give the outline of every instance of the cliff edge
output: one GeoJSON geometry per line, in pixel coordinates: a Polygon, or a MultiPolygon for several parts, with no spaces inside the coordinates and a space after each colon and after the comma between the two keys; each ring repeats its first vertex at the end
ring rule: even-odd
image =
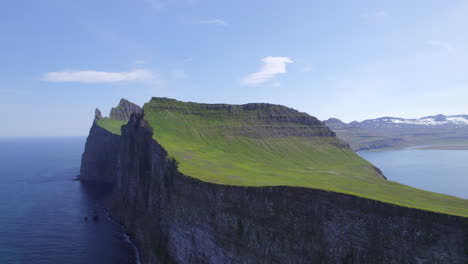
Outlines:
{"type": "Polygon", "coordinates": [[[122,127],[120,136],[101,128],[94,122],[87,140],[81,166],[81,177],[84,183],[92,181],[109,183],[114,187],[107,204],[112,213],[122,221],[142,252],[144,264],[164,263],[466,263],[468,259],[468,227],[467,218],[408,208],[345,194],[309,188],[281,186],[259,187],[222,185],[203,181],[187,176],[180,172],[177,161],[154,139],[153,130],[143,114],[132,114],[128,123],[122,127]]]}

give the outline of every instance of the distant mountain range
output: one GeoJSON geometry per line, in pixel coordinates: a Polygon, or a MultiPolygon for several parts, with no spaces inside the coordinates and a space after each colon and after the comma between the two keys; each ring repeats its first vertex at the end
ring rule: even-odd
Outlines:
{"type": "Polygon", "coordinates": [[[350,123],[345,123],[338,119],[332,118],[324,121],[338,136],[350,144],[355,151],[374,149],[397,149],[411,147],[426,148],[449,149],[468,149],[468,115],[453,115],[449,116],[441,115],[423,117],[418,119],[408,119],[393,117],[384,117],[373,119],[365,120],[361,122],[354,121],[350,123]]]}

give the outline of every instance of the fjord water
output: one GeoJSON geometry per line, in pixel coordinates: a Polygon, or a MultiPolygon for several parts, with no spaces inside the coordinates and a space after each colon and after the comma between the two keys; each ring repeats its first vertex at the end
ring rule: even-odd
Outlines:
{"type": "Polygon", "coordinates": [[[131,245],[127,241],[121,226],[109,218],[89,190],[79,182],[71,180],[79,173],[80,161],[84,146],[85,138],[16,139],[0,139],[0,263],[17,264],[29,263],[44,264],[64,263],[71,264],[75,263],[124,264],[136,262],[135,255],[131,245]],[[92,215],[93,210],[97,210],[100,216],[99,222],[90,221],[85,222],[83,217],[92,215]]]}
{"type": "Polygon", "coordinates": [[[382,170],[384,174],[389,180],[394,181],[424,190],[456,196],[461,198],[468,199],[468,150],[423,150],[409,149],[407,150],[381,151],[368,151],[360,152],[359,154],[382,170]]]}

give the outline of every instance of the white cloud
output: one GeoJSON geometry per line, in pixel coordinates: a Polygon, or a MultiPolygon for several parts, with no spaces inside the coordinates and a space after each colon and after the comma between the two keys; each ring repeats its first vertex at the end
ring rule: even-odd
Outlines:
{"type": "MultiPolygon", "coordinates": [[[[286,73],[286,63],[293,63],[293,60],[287,57],[273,57],[269,56],[262,59],[263,65],[260,70],[260,71],[250,74],[246,77],[241,80],[242,83],[246,85],[257,85],[262,84],[274,78],[277,74],[281,74],[286,73]]],[[[278,87],[278,84],[274,85],[278,87]]]]}
{"type": "Polygon", "coordinates": [[[388,14],[384,11],[378,11],[375,13],[375,17],[386,17],[387,15],[388,14]]]}
{"type": "Polygon", "coordinates": [[[313,71],[313,68],[309,66],[307,66],[303,68],[302,71],[305,72],[309,72],[313,71]]]}
{"type": "Polygon", "coordinates": [[[452,44],[448,42],[443,41],[439,41],[431,40],[429,42],[428,40],[426,44],[433,47],[444,50],[445,51],[451,53],[454,51],[454,48],[452,44]]]}
{"type": "Polygon", "coordinates": [[[177,69],[172,72],[172,75],[173,79],[186,79],[190,76],[182,69],[177,69]]]}
{"type": "Polygon", "coordinates": [[[156,81],[156,77],[154,73],[150,70],[144,69],[137,69],[132,71],[124,72],[106,72],[90,70],[78,71],[80,70],[69,70],[57,72],[48,72],[43,76],[43,80],[51,82],[69,82],[92,83],[112,83],[126,81],[156,81]]]}
{"type": "Polygon", "coordinates": [[[224,21],[219,19],[215,19],[213,20],[207,20],[199,21],[196,23],[201,24],[210,24],[222,26],[227,26],[227,23],[224,21]]]}
{"type": "Polygon", "coordinates": [[[136,60],[134,63],[134,64],[141,65],[145,64],[146,62],[143,60],[136,60]]]}

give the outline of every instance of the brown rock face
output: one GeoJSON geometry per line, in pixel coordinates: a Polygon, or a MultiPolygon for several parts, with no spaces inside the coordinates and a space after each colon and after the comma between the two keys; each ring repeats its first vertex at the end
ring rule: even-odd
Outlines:
{"type": "Polygon", "coordinates": [[[134,114],[122,129],[122,136],[118,136],[94,125],[90,132],[83,157],[81,171],[83,180],[110,182],[114,188],[107,205],[113,214],[122,221],[140,249],[145,264],[166,263],[373,263],[468,263],[468,221],[464,218],[406,208],[348,195],[307,188],[285,187],[244,187],[219,185],[200,181],[182,174],[178,171],[176,161],[168,157],[163,147],[153,140],[153,131],[141,115],[134,114]]]}

